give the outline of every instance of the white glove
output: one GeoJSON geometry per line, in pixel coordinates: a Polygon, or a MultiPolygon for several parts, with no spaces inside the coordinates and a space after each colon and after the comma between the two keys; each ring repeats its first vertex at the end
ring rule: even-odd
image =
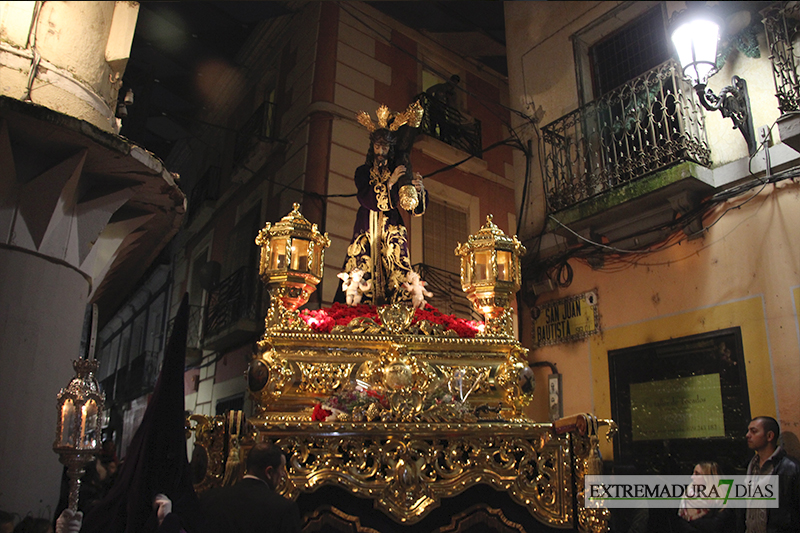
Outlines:
{"type": "Polygon", "coordinates": [[[166,516],[172,512],[172,501],[165,495],[160,493],[155,496],[153,506],[157,511],[157,515],[159,526],[161,525],[166,516]]]}
{"type": "Polygon", "coordinates": [[[80,511],[75,512],[68,508],[61,513],[56,522],[55,527],[55,533],[79,533],[82,523],[83,513],[80,511]]]}

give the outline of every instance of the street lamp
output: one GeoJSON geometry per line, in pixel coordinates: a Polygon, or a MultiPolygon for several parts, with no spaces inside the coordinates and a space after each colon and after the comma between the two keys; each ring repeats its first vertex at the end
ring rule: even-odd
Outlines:
{"type": "Polygon", "coordinates": [[[707,80],[717,72],[716,61],[718,43],[720,31],[720,21],[712,11],[705,6],[697,7],[693,6],[675,14],[671,23],[672,32],[671,37],[683,69],[684,76],[690,79],[702,106],[709,111],[720,111],[724,117],[732,118],[734,129],[739,129],[746,141],[750,155],[755,154],[757,148],[746,81],[738,76],[733,76],[732,85],[724,87],[717,96],[707,86],[707,80]]]}
{"type": "Polygon", "coordinates": [[[66,466],[70,484],[68,504],[71,510],[77,511],[81,478],[85,471],[86,464],[92,461],[95,454],[99,452],[104,402],[104,396],[100,390],[95,374],[99,362],[94,358],[73,360],[73,366],[76,374],[65,388],[60,391],[57,397],[58,413],[56,436],[53,448],[60,458],[60,462],[66,466]]]}

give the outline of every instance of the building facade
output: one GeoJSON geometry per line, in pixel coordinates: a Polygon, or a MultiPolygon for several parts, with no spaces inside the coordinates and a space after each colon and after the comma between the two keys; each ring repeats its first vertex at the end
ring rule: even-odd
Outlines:
{"type": "MultiPolygon", "coordinates": [[[[791,78],[796,79],[795,65],[784,66],[795,35],[782,34],[796,15],[782,3],[718,4],[722,25],[716,73],[707,84],[719,96],[736,75],[746,80],[757,146],[752,156],[744,137],[721,112],[703,109],[691,84],[683,77],[669,38],[670,23],[683,2],[506,3],[511,101],[522,105],[530,120],[516,122],[538,146],[531,182],[517,181],[518,198],[524,192],[520,237],[529,249],[520,333],[533,361],[555,363],[562,389],[538,397],[531,413],[535,419],[547,419],[554,401],[564,413],[586,412],[616,419],[621,435],[603,451],[617,466],[684,474],[702,457],[719,457],[726,471],[740,471],[749,455],[743,439],[750,416],[772,415],[781,422],[785,445],[797,454],[799,364],[798,307],[800,300],[800,214],[796,179],[800,155],[793,147],[791,78]]],[[[547,380],[547,364],[537,370],[541,382],[547,380]]]]}
{"type": "MultiPolygon", "coordinates": [[[[460,288],[460,264],[454,248],[478,230],[489,214],[508,235],[515,232],[514,178],[506,77],[460,56],[368,5],[359,3],[301,2],[287,4],[287,13],[266,20],[252,33],[232,63],[199,72],[215,76],[203,112],[188,138],[176,142],[166,162],[179,175],[190,196],[185,225],[172,244],[168,317],[186,291],[193,311],[187,350],[186,408],[189,412],[214,415],[232,409],[249,409],[244,373],[254,351],[254,343],[263,333],[268,296],[257,275],[259,253],[254,238],[266,222],[277,222],[299,202],[301,214],[330,236],[331,245],[325,252],[325,276],[306,307],[318,308],[332,305],[358,209],[353,178],[355,169],[364,163],[369,142],[368,133],[355,119],[361,109],[374,116],[381,103],[400,113],[417,99],[427,110],[410,158],[415,171],[422,173],[429,196],[428,210],[422,217],[406,217],[412,263],[435,296],[428,301],[442,311],[470,318],[472,308],[460,288]],[[455,74],[460,78],[452,105],[438,108],[446,118],[447,131],[430,120],[430,107],[438,104],[424,91],[455,74]]],[[[132,330],[137,312],[131,306],[102,333],[101,355],[104,384],[120,381],[121,362],[147,356],[134,354],[122,330],[132,330]]],[[[123,456],[126,428],[136,426],[136,405],[146,402],[147,387],[139,387],[140,398],[115,398],[117,443],[123,456]]]]}
{"type": "Polygon", "coordinates": [[[80,352],[86,305],[97,304],[101,323],[108,320],[179,228],[185,208],[185,197],[172,173],[153,154],[119,136],[118,95],[140,6],[135,2],[0,2],[0,277],[0,427],[0,508],[21,514],[45,515],[57,505],[62,467],[53,451],[56,423],[56,395],[72,378],[71,360],[93,355],[80,352]]]}

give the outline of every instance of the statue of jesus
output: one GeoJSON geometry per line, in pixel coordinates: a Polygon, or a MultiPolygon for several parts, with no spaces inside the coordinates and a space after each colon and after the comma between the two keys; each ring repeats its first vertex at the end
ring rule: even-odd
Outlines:
{"type": "MultiPolygon", "coordinates": [[[[402,288],[411,269],[409,257],[407,232],[399,208],[403,208],[416,217],[424,214],[427,203],[427,193],[423,187],[422,176],[412,170],[409,156],[417,129],[422,119],[423,109],[416,101],[404,113],[393,115],[387,106],[380,106],[377,126],[365,111],[360,112],[356,119],[370,131],[370,143],[365,164],[356,169],[354,178],[357,189],[357,197],[360,205],[354,226],[352,241],[348,248],[344,266],[345,273],[350,273],[357,269],[363,272],[364,281],[369,282],[370,289],[366,290],[360,302],[375,305],[410,301],[410,294],[402,288]]],[[[335,300],[344,302],[340,284],[335,300]]]]}

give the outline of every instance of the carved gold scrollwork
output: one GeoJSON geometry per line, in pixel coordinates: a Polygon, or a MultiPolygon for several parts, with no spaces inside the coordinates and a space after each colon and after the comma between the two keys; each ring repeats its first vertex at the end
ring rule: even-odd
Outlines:
{"type": "Polygon", "coordinates": [[[258,415],[265,413],[270,404],[276,401],[291,382],[293,373],[290,363],[278,354],[269,342],[263,340],[258,343],[260,355],[256,356],[251,361],[247,371],[248,389],[253,400],[258,415]]]}
{"type": "MultiPolygon", "coordinates": [[[[569,478],[564,476],[563,461],[568,449],[565,436],[554,441],[548,430],[542,428],[511,426],[486,427],[471,435],[453,433],[453,428],[445,429],[448,436],[437,436],[430,426],[417,426],[407,431],[392,431],[389,426],[381,424],[385,431],[368,436],[322,435],[313,431],[280,438],[279,443],[290,456],[287,495],[294,496],[324,484],[334,483],[357,495],[374,498],[377,506],[400,523],[414,523],[420,520],[444,498],[451,497],[478,483],[487,483],[500,490],[507,490],[514,500],[527,507],[544,522],[559,527],[568,526],[571,510],[569,478]],[[412,436],[420,431],[427,432],[425,436],[412,436]]],[[[354,426],[346,424],[339,426],[339,431],[345,433],[354,426]]]]}
{"type": "Polygon", "coordinates": [[[306,519],[306,524],[303,529],[303,533],[315,533],[323,531],[352,531],[355,533],[382,533],[377,530],[366,526],[362,526],[359,517],[348,514],[331,505],[323,505],[314,510],[306,519]]]}
{"type": "Polygon", "coordinates": [[[405,345],[393,343],[385,351],[381,352],[380,364],[382,368],[381,383],[386,391],[406,392],[412,389],[425,390],[429,374],[423,368],[427,363],[419,361],[415,355],[409,354],[405,345]]]}
{"type": "Polygon", "coordinates": [[[451,522],[447,525],[437,529],[432,533],[458,533],[463,531],[475,529],[476,525],[483,525],[485,529],[502,533],[525,533],[525,528],[520,524],[514,522],[506,517],[501,509],[494,509],[485,504],[477,504],[451,517],[451,522]]]}
{"type": "Polygon", "coordinates": [[[414,335],[436,336],[456,338],[459,335],[453,330],[446,330],[444,325],[440,324],[432,323],[426,320],[421,321],[408,327],[408,333],[414,335]]]}
{"type": "Polygon", "coordinates": [[[298,361],[297,364],[300,370],[302,377],[298,390],[304,392],[320,395],[327,395],[349,382],[350,375],[355,366],[355,363],[317,363],[298,361]]]}
{"type": "Polygon", "coordinates": [[[527,349],[519,349],[511,352],[506,361],[498,368],[495,380],[499,388],[505,392],[506,403],[513,406],[515,416],[522,415],[524,408],[532,401],[535,388],[535,379],[532,370],[526,359],[527,349]]]}
{"type": "Polygon", "coordinates": [[[504,309],[497,317],[487,317],[485,321],[485,326],[482,332],[476,334],[481,337],[513,337],[513,318],[510,309],[504,309]]]}
{"type": "Polygon", "coordinates": [[[374,321],[373,319],[365,317],[354,318],[347,326],[335,326],[331,329],[333,334],[372,335],[378,335],[385,334],[386,332],[385,328],[374,321]]]}
{"type": "Polygon", "coordinates": [[[278,286],[270,289],[270,304],[265,321],[265,331],[294,331],[298,332],[311,331],[310,327],[299,317],[299,313],[296,308],[287,307],[281,302],[286,301],[307,301],[310,294],[307,288],[296,286],[278,286]]]}
{"type": "Polygon", "coordinates": [[[225,460],[224,451],[226,441],[225,420],[223,416],[218,416],[211,418],[204,415],[193,414],[187,418],[187,427],[189,431],[194,433],[195,437],[194,447],[191,464],[195,491],[199,493],[221,484],[225,470],[224,464],[225,460]]]}
{"type": "Polygon", "coordinates": [[[404,304],[395,303],[391,305],[382,306],[378,308],[378,314],[387,331],[393,334],[399,334],[408,328],[413,320],[415,309],[404,304]]]}
{"type": "Polygon", "coordinates": [[[457,400],[463,402],[472,394],[488,393],[492,392],[490,377],[492,372],[492,368],[487,366],[474,366],[444,367],[439,367],[443,374],[449,393],[457,400]]]}
{"type": "MultiPolygon", "coordinates": [[[[590,533],[601,533],[607,531],[610,518],[610,511],[605,508],[594,508],[586,509],[585,504],[585,476],[591,474],[602,474],[602,461],[599,454],[599,446],[598,427],[602,422],[590,414],[584,414],[583,416],[587,422],[586,432],[575,432],[571,433],[573,448],[573,473],[577,490],[575,497],[578,514],[577,519],[579,531],[590,533]]],[[[616,430],[616,423],[610,420],[603,420],[602,423],[610,425],[607,438],[611,438],[616,430]]]]}

